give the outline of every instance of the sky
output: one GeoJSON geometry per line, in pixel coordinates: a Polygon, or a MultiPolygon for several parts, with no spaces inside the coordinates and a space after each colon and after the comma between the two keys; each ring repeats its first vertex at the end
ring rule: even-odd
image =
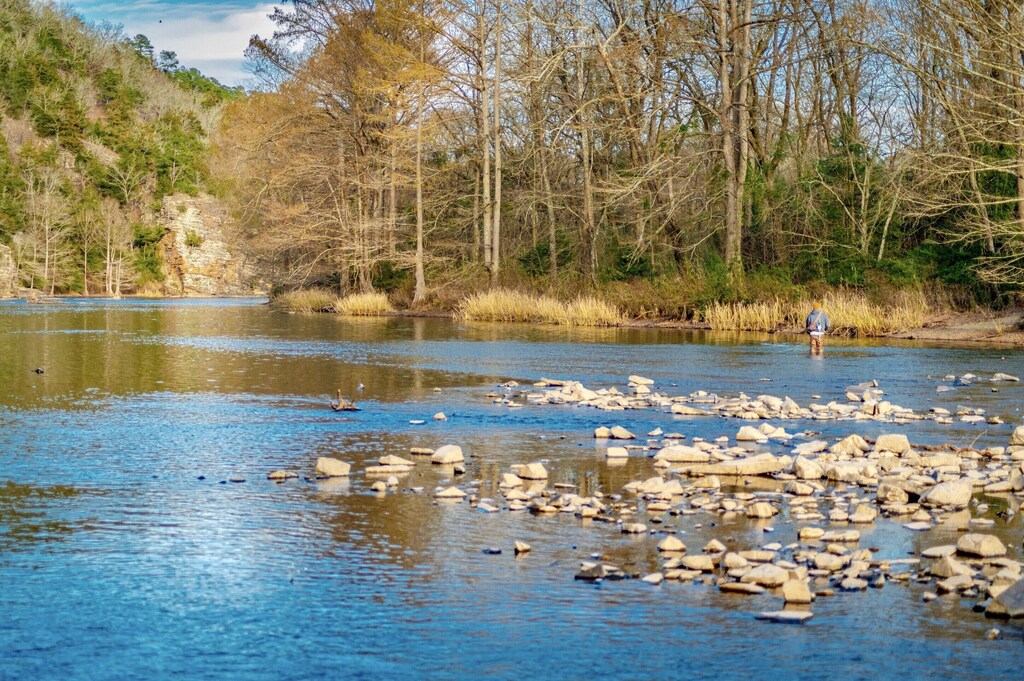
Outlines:
{"type": "Polygon", "coordinates": [[[242,69],[244,51],[252,34],[270,36],[275,26],[266,16],[283,3],[263,0],[224,0],[217,2],[206,0],[71,0],[68,5],[88,22],[106,21],[123,25],[124,35],[131,37],[141,33],[149,38],[157,53],[164,50],[175,51],[183,68],[195,68],[229,86],[246,85],[251,76],[242,69]]]}

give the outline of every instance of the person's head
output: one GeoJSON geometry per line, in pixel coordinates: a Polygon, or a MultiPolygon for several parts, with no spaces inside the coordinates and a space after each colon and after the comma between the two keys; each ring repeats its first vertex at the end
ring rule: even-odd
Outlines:
{"type": "Polygon", "coordinates": [[[816,300],[812,302],[812,310],[819,310],[822,308],[822,304],[820,301],[816,300]]]}

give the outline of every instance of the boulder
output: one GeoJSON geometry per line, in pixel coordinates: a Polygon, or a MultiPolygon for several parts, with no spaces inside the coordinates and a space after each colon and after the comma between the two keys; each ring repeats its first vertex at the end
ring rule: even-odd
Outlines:
{"type": "Polygon", "coordinates": [[[853,457],[858,456],[870,448],[870,445],[859,435],[853,434],[832,445],[829,449],[831,453],[853,457]]]}
{"type": "Polygon", "coordinates": [[[947,555],[935,561],[929,569],[929,573],[933,576],[941,578],[947,578],[961,575],[972,576],[972,570],[968,567],[951,556],[947,555]]]}
{"type": "Polygon", "coordinates": [[[909,495],[903,488],[884,480],[879,483],[876,496],[879,503],[900,504],[909,502],[909,495]]]}
{"type": "Polygon", "coordinates": [[[1015,428],[1011,435],[1009,444],[1012,446],[1019,446],[1024,445],[1024,425],[1015,428]]]}
{"type": "Polygon", "coordinates": [[[692,475],[727,475],[740,476],[747,475],[754,476],[777,472],[781,471],[790,466],[792,460],[787,456],[777,457],[771,454],[763,454],[727,462],[711,464],[700,464],[689,467],[686,471],[692,475]]]}
{"type": "Polygon", "coordinates": [[[431,462],[435,464],[452,464],[463,463],[465,460],[461,447],[454,445],[446,445],[435,450],[431,457],[431,462]]]}
{"type": "Polygon", "coordinates": [[[621,527],[621,532],[628,534],[643,534],[647,533],[648,529],[646,525],[642,523],[624,523],[621,527]]]}
{"type": "Polygon", "coordinates": [[[1005,556],[1006,552],[1006,548],[998,538],[992,535],[970,533],[961,536],[957,543],[957,549],[958,553],[985,558],[1005,556]]]}
{"type": "Polygon", "coordinates": [[[950,506],[960,508],[968,506],[973,495],[973,484],[968,478],[939,483],[933,487],[921,496],[921,503],[932,506],[950,506]]]}
{"type": "Polygon", "coordinates": [[[694,570],[702,572],[710,572],[714,571],[714,563],[712,557],[708,555],[693,555],[691,556],[686,556],[680,559],[680,565],[685,568],[690,570],[694,570]]]}
{"type": "Polygon", "coordinates": [[[1005,589],[997,596],[993,600],[998,602],[1007,615],[1012,618],[1024,617],[1024,579],[1021,579],[1005,589]]]}
{"type": "Polygon", "coordinates": [[[770,563],[766,563],[755,567],[741,577],[741,582],[746,583],[752,583],[771,588],[781,586],[789,579],[789,572],[781,567],[770,563]]]}
{"type": "Polygon", "coordinates": [[[611,431],[608,427],[602,427],[595,428],[594,437],[598,439],[609,439],[611,436],[611,431]]]}
{"type": "Polygon", "coordinates": [[[889,451],[898,454],[903,454],[912,448],[906,435],[900,434],[885,434],[879,436],[875,443],[875,451],[889,451]]]}
{"type": "Polygon", "coordinates": [[[324,457],[320,457],[316,460],[315,475],[318,477],[344,477],[350,474],[351,465],[334,458],[324,457]]]}
{"type": "Polygon", "coordinates": [[[621,426],[615,426],[610,429],[610,437],[613,439],[634,439],[635,435],[621,426]]]}
{"type": "Polygon", "coordinates": [[[548,477],[548,472],[541,463],[535,462],[526,465],[522,465],[515,469],[514,473],[524,480],[546,480],[548,477]]]}
{"type": "Polygon", "coordinates": [[[710,459],[709,454],[695,447],[683,445],[673,445],[663,448],[654,455],[654,460],[665,461],[672,463],[707,463],[710,459]]]}
{"type": "Polygon", "coordinates": [[[818,480],[824,477],[824,470],[820,463],[798,455],[793,464],[793,474],[798,478],[804,480],[818,480]]]}
{"type": "Polygon", "coordinates": [[[746,516],[749,518],[771,518],[779,512],[772,504],[765,502],[758,502],[750,505],[746,510],[746,516]]]}
{"type": "Polygon", "coordinates": [[[743,441],[756,442],[766,440],[766,435],[761,432],[757,429],[751,426],[742,426],[738,432],[735,438],[738,441],[743,441]]]}
{"type": "Polygon", "coordinates": [[[789,579],[783,583],[782,588],[783,596],[787,604],[809,604],[813,601],[813,596],[807,584],[801,580],[789,579]]]}

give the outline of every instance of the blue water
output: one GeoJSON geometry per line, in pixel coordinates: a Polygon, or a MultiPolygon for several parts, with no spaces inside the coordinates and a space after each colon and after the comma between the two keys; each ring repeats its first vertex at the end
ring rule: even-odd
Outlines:
{"type": "MultiPolygon", "coordinates": [[[[753,613],[782,607],[778,596],[728,596],[705,584],[651,586],[637,580],[591,585],[572,580],[580,561],[598,553],[638,574],[658,569],[657,536],[628,537],[609,524],[583,522],[569,514],[483,513],[461,504],[436,504],[428,492],[450,483],[495,499],[497,476],[511,464],[544,459],[555,481],[610,493],[654,471],[639,454],[621,468],[608,466],[590,435],[596,425],[622,424],[641,434],[656,427],[707,438],[736,434],[739,422],[642,412],[605,413],[572,407],[502,408],[485,395],[500,382],[573,377],[592,387],[624,386],[630,372],[651,376],[666,393],[770,394],[841,401],[844,386],[875,377],[894,403],[915,408],[977,406],[1008,421],[1004,426],[920,423],[903,426],[834,422],[784,423],[789,432],[811,429],[829,436],[907,432],[915,442],[1002,445],[1020,416],[1021,383],[984,383],[937,394],[947,374],[1024,374],[1024,353],[1014,349],[832,341],[823,361],[808,358],[800,338],[645,330],[574,330],[414,319],[353,320],[272,312],[256,301],[88,301],[48,304],[0,303],[0,677],[15,679],[223,678],[242,679],[367,678],[864,678],[1019,678],[1024,652],[1019,627],[1007,626],[1004,640],[987,641],[983,633],[993,625],[956,597],[921,603],[924,586],[901,586],[821,599],[811,607],[816,617],[802,627],[755,622],[753,613]],[[377,456],[458,443],[470,458],[462,478],[420,462],[397,492],[378,498],[361,470],[377,456]],[[279,467],[310,476],[316,456],[336,456],[355,465],[348,481],[271,483],[264,476],[279,467]],[[364,408],[359,413],[332,413],[325,402],[339,388],[364,408]],[[515,539],[529,542],[534,551],[517,559],[510,550],[515,539]],[[429,420],[439,410],[449,415],[444,423],[429,420]]],[[[700,514],[665,519],[695,553],[713,536],[738,549],[795,541],[797,526],[780,517],[769,535],[749,523],[700,514]]],[[[933,545],[956,542],[955,528],[914,535],[886,519],[862,530],[861,547],[877,546],[881,557],[899,558],[933,545]]],[[[1000,520],[995,529],[1021,559],[1021,522],[1000,520]]]]}

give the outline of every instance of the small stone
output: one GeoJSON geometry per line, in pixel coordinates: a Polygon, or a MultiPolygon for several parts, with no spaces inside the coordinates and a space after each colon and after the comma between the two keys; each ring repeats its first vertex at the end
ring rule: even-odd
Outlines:
{"type": "Polygon", "coordinates": [[[371,490],[378,493],[385,493],[387,490],[387,484],[382,481],[375,481],[371,486],[371,490]]]}
{"type": "Polygon", "coordinates": [[[606,458],[628,458],[628,450],[623,447],[608,447],[606,450],[606,458]]]}
{"type": "Polygon", "coordinates": [[[861,591],[866,590],[868,586],[868,582],[862,579],[850,577],[843,580],[840,584],[840,589],[844,591],[861,591]]]}
{"type": "Polygon", "coordinates": [[[433,416],[433,420],[438,421],[447,421],[447,416],[442,412],[438,412],[433,416]]]}
{"type": "Polygon", "coordinates": [[[621,528],[621,533],[632,534],[642,534],[647,533],[648,529],[646,525],[642,523],[624,523],[621,528]]]}
{"type": "Polygon", "coordinates": [[[927,531],[932,529],[932,524],[928,522],[913,522],[904,524],[903,527],[909,530],[914,531],[927,531]]]}
{"type": "Polygon", "coordinates": [[[727,582],[719,585],[719,590],[728,593],[737,593],[753,595],[761,594],[765,593],[766,589],[759,585],[751,583],[731,582],[727,582]]]}
{"type": "Polygon", "coordinates": [[[824,529],[816,527],[804,527],[799,530],[798,536],[800,540],[805,541],[815,540],[821,538],[825,533],[824,529]]]}
{"type": "Polygon", "coordinates": [[[645,576],[640,580],[646,583],[654,585],[660,585],[664,580],[664,575],[660,572],[655,572],[645,576]]]}
{"type": "Polygon", "coordinates": [[[997,628],[990,628],[986,633],[986,639],[991,640],[1001,640],[1003,637],[1001,630],[997,628]]]}
{"type": "Polygon", "coordinates": [[[657,546],[658,551],[669,553],[682,553],[686,551],[686,547],[684,543],[676,537],[670,535],[660,542],[657,546]]]}
{"type": "Polygon", "coordinates": [[[516,540],[514,544],[514,550],[517,555],[527,553],[531,551],[532,547],[528,544],[524,542],[516,540]]]}
{"type": "Polygon", "coordinates": [[[489,555],[501,555],[503,550],[499,547],[488,547],[482,550],[483,553],[489,555]]]}
{"type": "Polygon", "coordinates": [[[451,487],[435,492],[434,497],[440,499],[460,499],[467,496],[465,492],[455,487],[451,487]]]}
{"type": "Polygon", "coordinates": [[[964,478],[959,480],[944,482],[937,484],[921,496],[921,502],[927,505],[936,506],[950,506],[959,508],[966,507],[970,502],[973,495],[973,483],[968,479],[964,478]]]}
{"type": "Polygon", "coordinates": [[[889,451],[898,454],[902,454],[910,450],[911,446],[906,435],[900,434],[885,434],[878,437],[875,444],[875,449],[879,451],[889,451]]]}
{"type": "Polygon", "coordinates": [[[703,551],[707,553],[720,553],[726,550],[727,547],[720,541],[717,539],[712,539],[703,547],[703,551]]]}
{"type": "Polygon", "coordinates": [[[288,471],[282,470],[277,470],[268,474],[267,478],[271,480],[280,481],[299,477],[296,473],[288,471]]]}
{"type": "Polygon", "coordinates": [[[813,617],[813,613],[808,611],[786,610],[781,611],[763,612],[757,614],[755,619],[779,623],[802,624],[813,617]]]}

